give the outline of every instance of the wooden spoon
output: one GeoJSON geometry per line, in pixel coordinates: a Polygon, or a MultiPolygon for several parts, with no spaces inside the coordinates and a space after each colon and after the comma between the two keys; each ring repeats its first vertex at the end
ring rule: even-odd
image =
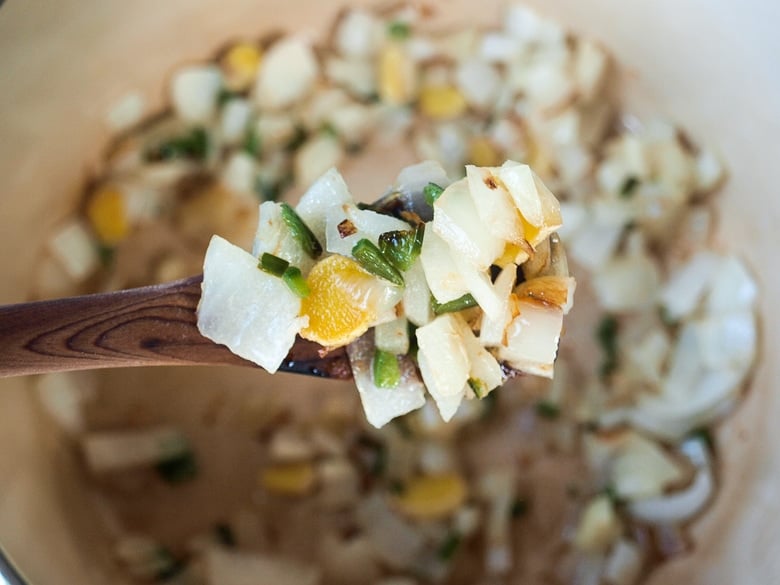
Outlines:
{"type": "MultiPolygon", "coordinates": [[[[0,377],[75,370],[121,367],[167,365],[230,365],[259,366],[232,353],[229,349],[202,336],[197,328],[196,310],[201,294],[202,274],[175,282],[115,292],[0,306],[0,377]]],[[[344,347],[326,352],[317,344],[298,337],[290,352],[280,367],[280,371],[339,379],[349,379],[352,375],[344,347]]],[[[375,211],[400,216],[411,212],[425,220],[430,219],[431,210],[421,197],[390,192],[369,207],[375,211]]]]}
{"type": "MultiPolygon", "coordinates": [[[[201,335],[196,324],[196,310],[201,294],[202,275],[170,283],[120,291],[4,306],[0,306],[0,377],[61,371],[119,367],[169,365],[228,365],[259,366],[232,353],[227,347],[217,344],[201,335]]],[[[279,371],[340,379],[351,379],[351,369],[343,348],[324,353],[321,346],[298,337],[279,371]]]]}

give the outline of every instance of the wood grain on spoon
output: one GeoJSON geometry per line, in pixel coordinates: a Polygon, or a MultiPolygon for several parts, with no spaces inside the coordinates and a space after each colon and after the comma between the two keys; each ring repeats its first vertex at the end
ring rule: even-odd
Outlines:
{"type": "MultiPolygon", "coordinates": [[[[238,365],[258,367],[201,335],[196,325],[196,309],[200,298],[202,275],[175,282],[115,292],[4,306],[0,307],[0,377],[4,377],[60,371],[121,367],[171,365],[238,365]]],[[[322,357],[320,345],[298,338],[279,371],[342,379],[351,378],[351,372],[344,348],[335,350],[322,357]]]]}

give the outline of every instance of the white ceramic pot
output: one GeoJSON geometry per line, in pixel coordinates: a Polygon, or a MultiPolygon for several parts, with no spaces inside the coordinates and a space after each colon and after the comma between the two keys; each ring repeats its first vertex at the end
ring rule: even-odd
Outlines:
{"type": "MultiPolygon", "coordinates": [[[[780,424],[780,393],[776,392],[779,312],[772,305],[780,293],[780,276],[773,263],[780,225],[780,167],[777,145],[780,138],[779,7],[773,0],[534,0],[530,3],[575,29],[602,40],[632,73],[626,83],[628,102],[634,110],[660,112],[688,128],[697,139],[722,151],[733,175],[718,203],[720,240],[749,260],[761,283],[763,359],[747,399],[718,432],[723,449],[720,489],[716,503],[694,526],[696,546],[692,554],[663,566],[649,582],[721,585],[774,582],[780,574],[780,556],[774,554],[780,538],[780,424]]],[[[77,203],[83,181],[110,139],[103,117],[110,104],[131,89],[140,89],[153,110],[163,103],[162,83],[175,65],[206,57],[226,41],[278,28],[320,31],[341,6],[332,2],[237,0],[134,0],[8,0],[0,12],[0,303],[25,300],[31,282],[33,266],[47,234],[77,203]]],[[[0,544],[31,584],[118,582],[93,511],[85,502],[81,479],[53,429],[39,417],[26,379],[0,380],[0,544]]],[[[435,0],[445,20],[497,22],[499,1],[435,0]]],[[[393,169],[376,168],[374,190],[385,184],[393,169]]]]}

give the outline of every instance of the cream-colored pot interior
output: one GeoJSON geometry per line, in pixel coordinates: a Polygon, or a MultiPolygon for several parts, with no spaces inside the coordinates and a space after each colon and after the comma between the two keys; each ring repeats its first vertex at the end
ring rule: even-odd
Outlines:
{"type": "MultiPolygon", "coordinates": [[[[722,486],[713,508],[694,526],[695,553],[665,566],[654,575],[650,583],[699,583],[708,585],[774,582],[780,573],[780,557],[774,552],[780,539],[780,447],[780,400],[776,391],[779,312],[772,301],[780,294],[780,278],[773,263],[780,223],[780,201],[775,195],[780,176],[776,145],[780,134],[780,81],[776,57],[780,52],[777,3],[767,0],[732,2],[725,0],[536,0],[529,2],[573,28],[603,40],[632,74],[626,88],[632,108],[640,112],[647,106],[686,126],[703,143],[711,144],[724,154],[733,175],[720,201],[720,241],[746,257],[761,282],[763,359],[751,391],[736,415],[720,428],[722,486]]],[[[163,81],[176,64],[206,57],[229,38],[253,36],[275,27],[321,32],[342,3],[287,0],[281,3],[256,0],[169,0],[165,2],[106,0],[8,0],[0,12],[0,245],[3,252],[0,303],[24,301],[32,278],[31,268],[50,229],[77,203],[82,183],[110,138],[103,120],[108,106],[131,89],[141,89],[153,109],[163,101],[163,81]]],[[[80,500],[81,480],[52,428],[38,417],[27,379],[0,380],[0,543],[33,585],[56,583],[93,583],[120,582],[111,573],[94,513],[80,500]]],[[[500,1],[447,0],[439,3],[445,20],[494,23],[499,18],[500,1]]],[[[365,173],[366,188],[381,189],[395,173],[387,168],[365,173]]],[[[254,374],[259,387],[269,378],[254,374]]],[[[298,382],[288,377],[285,386],[298,382]]]]}

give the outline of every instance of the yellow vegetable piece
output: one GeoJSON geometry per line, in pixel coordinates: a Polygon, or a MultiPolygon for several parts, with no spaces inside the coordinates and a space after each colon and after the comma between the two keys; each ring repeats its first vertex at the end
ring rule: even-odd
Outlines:
{"type": "Polygon", "coordinates": [[[538,241],[542,226],[535,226],[529,223],[521,213],[519,213],[520,218],[523,229],[523,238],[528,242],[534,244],[538,241]]]}
{"type": "Polygon", "coordinates": [[[484,137],[477,137],[472,139],[469,145],[469,159],[472,164],[483,167],[489,167],[498,166],[503,162],[503,158],[500,152],[488,138],[484,137]]]}
{"type": "Polygon", "coordinates": [[[447,517],[457,510],[465,502],[467,495],[467,484],[459,474],[449,473],[439,475],[421,476],[413,479],[407,484],[405,489],[396,499],[396,505],[403,514],[416,519],[438,519],[447,517]]]}
{"type": "Polygon", "coordinates": [[[86,214],[98,238],[102,243],[110,246],[118,244],[128,235],[130,228],[123,195],[116,187],[103,187],[92,196],[87,205],[86,214]]]}
{"type": "Polygon", "coordinates": [[[377,279],[352,259],[338,255],[333,255],[315,265],[306,280],[311,292],[307,298],[302,299],[301,314],[309,318],[309,324],[301,330],[301,336],[327,347],[335,347],[347,344],[364,333],[376,317],[377,313],[373,293],[379,285],[377,279]]]}
{"type": "Polygon", "coordinates": [[[523,251],[521,247],[515,244],[507,243],[501,256],[494,261],[494,265],[504,268],[511,263],[517,264],[517,256],[523,251]]]}
{"type": "Polygon", "coordinates": [[[246,89],[251,85],[255,78],[262,58],[262,54],[260,48],[250,43],[240,43],[233,46],[225,55],[222,61],[222,65],[225,72],[226,83],[230,90],[240,91],[246,89]]]}
{"type": "Polygon", "coordinates": [[[316,475],[313,465],[309,462],[274,465],[263,470],[261,477],[261,485],[270,492],[283,495],[293,495],[297,496],[304,495],[311,491],[314,487],[316,475]]]}
{"type": "Polygon", "coordinates": [[[433,85],[425,87],[421,90],[419,100],[419,107],[421,112],[428,117],[436,119],[451,119],[462,115],[467,108],[467,102],[461,93],[454,87],[446,85],[433,85]]]}
{"type": "Polygon", "coordinates": [[[384,46],[380,54],[378,70],[380,99],[385,102],[392,105],[403,105],[409,103],[414,97],[417,85],[415,64],[407,54],[401,43],[389,43],[384,46]]]}

